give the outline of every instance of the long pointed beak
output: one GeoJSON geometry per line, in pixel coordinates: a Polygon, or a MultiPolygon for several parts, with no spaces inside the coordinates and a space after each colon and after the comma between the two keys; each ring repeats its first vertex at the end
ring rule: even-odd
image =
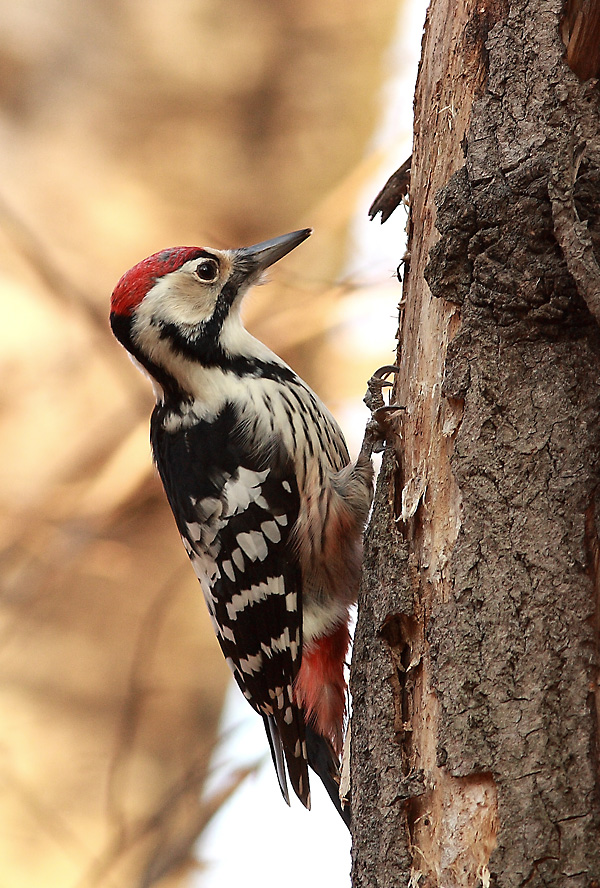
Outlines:
{"type": "Polygon", "coordinates": [[[262,272],[285,256],[310,236],[312,229],[308,228],[289,233],[248,247],[240,248],[235,251],[235,265],[241,270],[245,271],[248,276],[262,272]]]}

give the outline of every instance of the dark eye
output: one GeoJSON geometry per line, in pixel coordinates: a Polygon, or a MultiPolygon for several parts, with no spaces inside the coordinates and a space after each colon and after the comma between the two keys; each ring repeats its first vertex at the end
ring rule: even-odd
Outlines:
{"type": "Polygon", "coordinates": [[[204,282],[213,282],[218,278],[219,268],[217,261],[213,259],[205,259],[198,264],[195,271],[199,279],[204,282]]]}

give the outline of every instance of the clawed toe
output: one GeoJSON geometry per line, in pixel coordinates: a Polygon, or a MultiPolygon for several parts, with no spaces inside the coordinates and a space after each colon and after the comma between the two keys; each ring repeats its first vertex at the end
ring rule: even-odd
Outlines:
{"type": "Polygon", "coordinates": [[[369,457],[374,453],[382,452],[389,430],[389,420],[392,416],[405,408],[396,404],[386,405],[383,399],[383,388],[393,385],[393,381],[388,379],[390,375],[398,373],[398,367],[393,365],[387,365],[378,369],[369,380],[364,402],[371,411],[371,418],[367,424],[361,452],[369,457]]]}
{"type": "Polygon", "coordinates": [[[395,365],[384,365],[374,372],[372,377],[370,381],[374,380],[387,379],[388,375],[399,373],[399,368],[395,365]]]}
{"type": "Polygon", "coordinates": [[[401,411],[405,410],[405,407],[395,404],[390,405],[385,405],[373,411],[371,422],[367,425],[371,426],[371,433],[374,438],[372,445],[372,452],[377,453],[382,452],[385,448],[385,444],[388,437],[389,427],[389,420],[396,414],[401,411]]]}
{"type": "Polygon", "coordinates": [[[398,367],[394,365],[385,365],[377,370],[368,381],[368,389],[363,400],[372,413],[376,410],[384,406],[382,391],[385,387],[393,386],[393,381],[388,379],[389,376],[398,372],[398,367]]]}
{"type": "Polygon", "coordinates": [[[385,425],[390,417],[397,412],[405,410],[405,407],[397,404],[390,404],[376,409],[372,414],[372,419],[380,425],[385,425]]]}

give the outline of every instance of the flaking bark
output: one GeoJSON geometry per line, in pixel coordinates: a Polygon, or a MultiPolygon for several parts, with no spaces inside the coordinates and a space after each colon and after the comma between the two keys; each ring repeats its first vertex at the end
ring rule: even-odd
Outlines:
{"type": "Polygon", "coordinates": [[[600,116],[596,81],[581,82],[565,63],[559,2],[476,3],[434,0],[429,12],[415,104],[415,142],[411,175],[410,266],[404,285],[405,313],[400,328],[400,369],[396,397],[407,409],[387,458],[369,531],[353,668],[354,888],[414,885],[441,888],[465,886],[590,888],[600,880],[600,825],[598,757],[598,490],[600,443],[600,116]]]}

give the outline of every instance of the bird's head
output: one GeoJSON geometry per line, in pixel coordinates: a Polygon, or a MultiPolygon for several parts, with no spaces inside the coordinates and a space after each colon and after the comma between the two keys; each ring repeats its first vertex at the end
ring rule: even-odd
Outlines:
{"type": "Polygon", "coordinates": [[[311,229],[302,229],[252,246],[231,250],[220,250],[191,247],[176,247],[153,254],[136,265],[122,276],[112,293],[110,320],[114,335],[163,388],[165,372],[172,378],[177,359],[187,359],[207,367],[221,365],[245,347],[246,341],[239,317],[239,307],[244,295],[252,285],[258,283],[267,269],[301,243],[311,234],[311,229]]]}

